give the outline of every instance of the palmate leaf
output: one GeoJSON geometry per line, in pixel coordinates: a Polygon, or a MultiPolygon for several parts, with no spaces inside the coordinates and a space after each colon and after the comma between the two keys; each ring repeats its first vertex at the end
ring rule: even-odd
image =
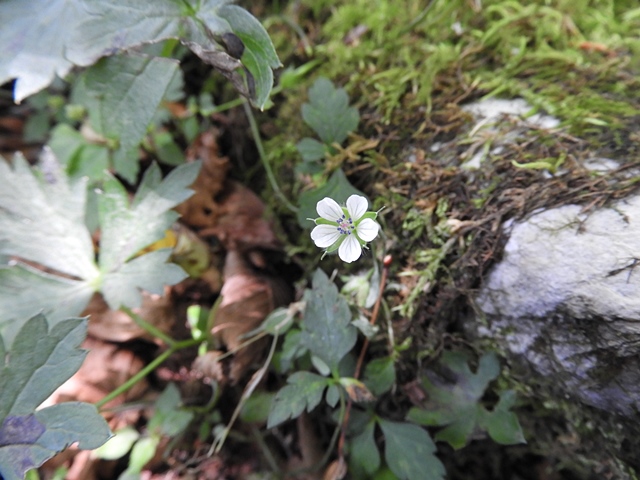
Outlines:
{"type": "Polygon", "coordinates": [[[286,386],[279,390],[273,400],[267,423],[267,428],[271,428],[289,419],[297,418],[305,411],[310,412],[320,403],[324,391],[329,384],[330,380],[322,376],[309,372],[302,371],[293,373],[288,379],[286,386]]]}
{"type": "Polygon", "coordinates": [[[424,479],[435,480],[443,479],[445,472],[444,467],[434,453],[436,449],[435,445],[428,433],[421,427],[408,423],[391,421],[380,419],[379,424],[385,438],[385,459],[393,473],[401,480],[420,480],[424,479]]]}
{"type": "Polygon", "coordinates": [[[428,426],[445,426],[436,434],[435,439],[448,442],[452,447],[459,449],[466,445],[472,433],[477,429],[485,429],[494,441],[503,444],[525,443],[521,428],[514,413],[509,411],[515,400],[515,394],[510,391],[501,392],[499,403],[490,411],[486,409],[481,400],[490,382],[497,378],[500,370],[498,359],[494,353],[488,353],[482,356],[476,374],[469,368],[467,355],[457,352],[444,352],[440,365],[450,373],[444,378],[434,372],[428,372],[423,379],[423,386],[430,400],[424,408],[413,407],[408,414],[409,420],[428,426]]]}
{"type": "Polygon", "coordinates": [[[0,475],[6,480],[21,480],[28,470],[39,467],[45,461],[75,442],[79,442],[79,447],[85,449],[97,448],[110,437],[109,427],[93,405],[77,402],[59,404],[36,411],[37,407],[52,394],[54,390],[75,373],[85,357],[85,352],[77,348],[86,336],[87,319],[68,319],[60,322],[50,330],[44,315],[37,315],[26,322],[5,353],[5,344],[0,337],[0,475]]]}
{"type": "Polygon", "coordinates": [[[46,267],[48,272],[23,262],[5,257],[5,264],[0,266],[0,332],[9,342],[22,325],[23,320],[41,311],[51,313],[50,324],[54,325],[63,318],[80,314],[95,291],[101,291],[110,307],[116,309],[123,305],[133,308],[140,305],[140,289],[161,294],[164,284],[174,284],[187,276],[179,266],[166,263],[171,251],[165,249],[139,255],[140,250],[162,238],[166,229],[178,218],[171,209],[193,193],[187,187],[194,181],[199,169],[198,162],[176,168],[164,181],[156,164],[149,168],[131,205],[126,191],[115,178],[108,178],[98,196],[101,237],[99,261],[96,265],[90,233],[85,225],[86,187],[83,181],[69,182],[51,154],[45,162],[45,171],[30,169],[23,158],[16,156],[13,169],[0,158],[0,172],[7,188],[0,191],[0,255],[8,255],[46,267]]]}
{"type": "Polygon", "coordinates": [[[64,0],[37,0],[26,2],[19,0],[6,0],[0,3],[0,19],[4,25],[0,37],[0,84],[16,77],[15,99],[19,101],[47,86],[56,75],[64,77],[73,66],[89,66],[101,58],[148,43],[154,43],[171,38],[179,39],[205,61],[224,73],[241,92],[248,94],[241,70],[245,66],[254,79],[255,95],[252,99],[260,109],[266,104],[273,82],[271,69],[281,65],[265,29],[247,12],[240,13],[229,6],[227,0],[158,0],[151,2],[144,0],[87,0],[75,2],[64,0]],[[244,42],[244,54],[240,60],[230,56],[218,41],[228,34],[234,34],[244,42]]]}
{"type": "Polygon", "coordinates": [[[302,105],[302,115],[305,122],[315,131],[325,144],[342,143],[347,137],[348,133],[355,130],[359,122],[359,113],[355,107],[349,107],[349,101],[347,93],[341,88],[335,88],[331,81],[321,76],[309,90],[309,102],[302,105]]]}
{"type": "Polygon", "coordinates": [[[304,312],[302,342],[310,350],[312,354],[321,359],[332,371],[336,369],[340,361],[354,347],[357,337],[357,330],[351,323],[352,316],[346,301],[338,292],[336,285],[330,281],[322,270],[317,270],[313,275],[312,289],[305,292],[306,307],[304,312]]]}

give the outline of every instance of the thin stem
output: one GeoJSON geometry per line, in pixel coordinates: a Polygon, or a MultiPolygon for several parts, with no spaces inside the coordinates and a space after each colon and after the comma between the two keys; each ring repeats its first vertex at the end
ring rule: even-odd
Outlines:
{"type": "MultiPolygon", "coordinates": [[[[388,275],[389,270],[392,260],[391,256],[387,255],[383,260],[383,268],[380,282],[378,295],[370,320],[370,325],[375,325],[379,312],[388,275]]],[[[342,424],[340,439],[338,443],[338,454],[339,458],[343,458],[344,454],[344,446],[346,438],[346,431],[350,416],[351,407],[353,402],[350,396],[346,406],[344,417],[342,424]]],[[[354,375],[355,380],[359,378],[364,360],[365,355],[369,345],[369,339],[365,338],[357,363],[354,375]]]]}
{"type": "Polygon", "coordinates": [[[146,321],[140,316],[134,312],[129,308],[125,306],[121,306],[121,310],[132,318],[136,324],[142,328],[147,332],[153,336],[160,339],[164,342],[171,347],[176,344],[176,340],[175,340],[163,332],[153,325],[146,321]]]}
{"type": "Polygon", "coordinates": [[[273,473],[277,474],[281,473],[278,463],[265,440],[262,436],[261,431],[253,424],[250,425],[252,435],[258,444],[263,454],[273,473]]]}
{"type": "Polygon", "coordinates": [[[245,100],[242,96],[237,98],[229,101],[220,105],[214,107],[212,114],[213,113],[218,113],[223,112],[235,107],[239,106],[245,102],[245,100]]]}
{"type": "Polygon", "coordinates": [[[298,208],[291,203],[289,201],[280,189],[272,169],[266,157],[263,145],[261,141],[260,134],[257,124],[249,103],[245,99],[244,103],[244,107],[259,155],[267,176],[267,177],[272,188],[281,201],[284,203],[287,208],[293,212],[297,212],[298,208]]]}
{"type": "Polygon", "coordinates": [[[149,374],[165,361],[169,357],[178,350],[197,345],[202,341],[200,340],[191,339],[189,340],[174,342],[171,347],[156,358],[128,380],[107,395],[102,399],[95,403],[96,408],[100,409],[106,404],[118,396],[131,388],[137,383],[149,374]]]}

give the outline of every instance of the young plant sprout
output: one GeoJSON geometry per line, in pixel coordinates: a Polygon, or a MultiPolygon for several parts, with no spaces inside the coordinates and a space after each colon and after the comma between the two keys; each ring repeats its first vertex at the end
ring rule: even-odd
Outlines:
{"type": "Polygon", "coordinates": [[[342,207],[333,199],[326,197],[318,202],[316,209],[320,217],[314,220],[316,224],[311,233],[311,237],[317,247],[325,249],[325,254],[338,250],[338,254],[341,260],[348,263],[355,261],[361,256],[363,248],[378,235],[380,225],[374,220],[379,212],[368,212],[368,203],[365,197],[358,195],[351,195],[346,202],[346,207],[342,207]]]}

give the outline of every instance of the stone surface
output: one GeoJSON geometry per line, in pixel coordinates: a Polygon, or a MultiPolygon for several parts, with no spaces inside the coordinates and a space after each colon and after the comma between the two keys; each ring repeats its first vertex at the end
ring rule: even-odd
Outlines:
{"type": "Polygon", "coordinates": [[[533,214],[528,220],[507,226],[510,234],[502,259],[490,273],[477,299],[477,303],[484,314],[476,333],[491,338],[514,358],[529,366],[532,372],[566,398],[572,398],[607,412],[630,416],[640,410],[640,280],[640,195],[619,202],[612,207],[584,214],[579,206],[570,205],[533,214]]]}

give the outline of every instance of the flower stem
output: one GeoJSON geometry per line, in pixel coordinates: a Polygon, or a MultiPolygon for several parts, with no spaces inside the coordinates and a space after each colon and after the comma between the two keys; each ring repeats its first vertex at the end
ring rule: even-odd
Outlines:
{"type": "Polygon", "coordinates": [[[260,138],[260,133],[254,115],[248,102],[244,100],[244,107],[259,155],[267,176],[267,177],[272,188],[281,201],[284,203],[287,208],[293,212],[297,212],[298,208],[293,205],[286,197],[279,187],[272,169],[266,157],[263,145],[260,138]]]}
{"type": "Polygon", "coordinates": [[[164,342],[170,347],[176,344],[176,340],[167,335],[156,327],[146,321],[139,315],[134,312],[129,308],[125,306],[121,306],[121,310],[132,318],[137,325],[153,336],[160,339],[164,342]]]}
{"type": "MultiPolygon", "coordinates": [[[[370,320],[370,325],[375,325],[379,312],[390,266],[392,262],[392,257],[388,254],[383,260],[383,267],[380,282],[378,295],[370,320]]],[[[349,421],[352,404],[352,399],[349,397],[345,410],[343,419],[340,437],[338,444],[338,456],[340,459],[344,458],[344,448],[347,426],[349,421]]],[[[353,378],[359,379],[365,355],[369,345],[369,339],[365,338],[357,363],[353,378]]]]}
{"type": "Polygon", "coordinates": [[[197,345],[201,342],[201,340],[189,339],[190,340],[178,341],[174,341],[170,348],[156,358],[128,380],[107,395],[102,399],[95,403],[96,408],[100,409],[106,404],[118,396],[131,388],[137,383],[153,371],[175,352],[182,349],[197,345]]]}

